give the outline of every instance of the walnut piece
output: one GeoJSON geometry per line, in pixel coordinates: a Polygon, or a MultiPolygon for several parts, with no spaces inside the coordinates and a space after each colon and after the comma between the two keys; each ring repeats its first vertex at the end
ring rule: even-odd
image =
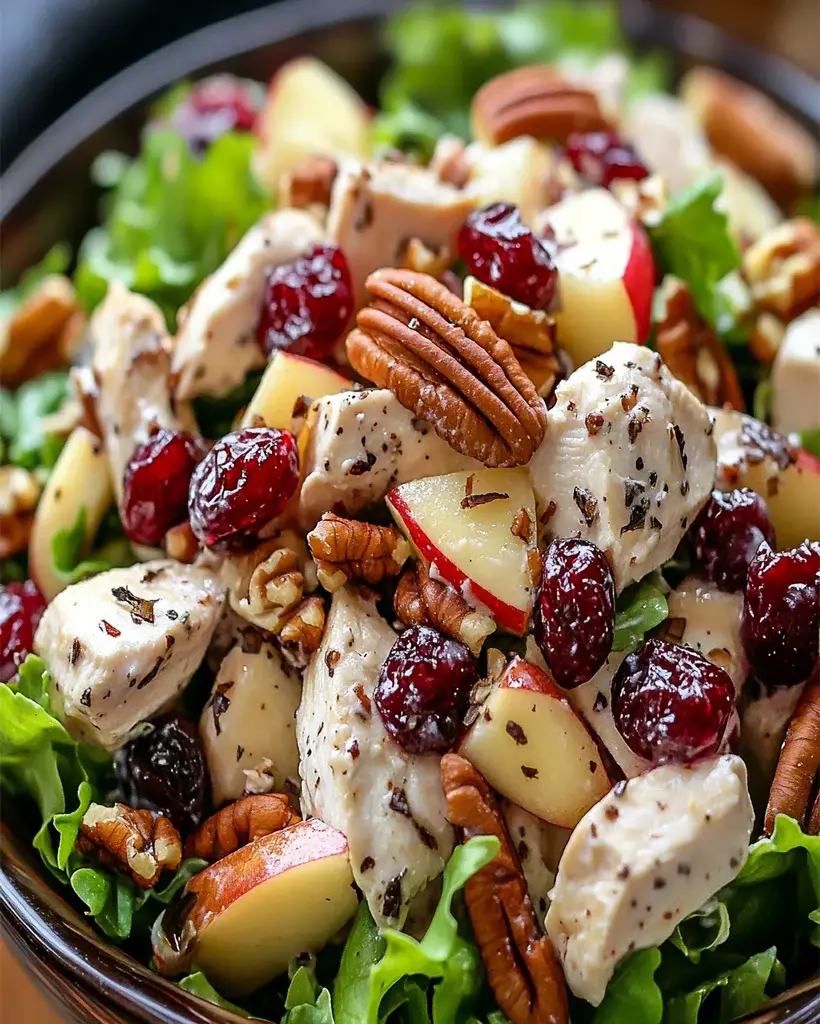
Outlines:
{"type": "Polygon", "coordinates": [[[324,630],[326,618],[325,604],[321,597],[311,596],[303,600],[290,615],[282,626],[279,636],[280,645],[282,652],[292,664],[299,668],[305,667],[313,654],[320,646],[324,630]]]}
{"type": "Polygon", "coordinates": [[[37,504],[42,488],[37,478],[27,470],[14,465],[0,466],[0,559],[7,558],[25,549],[28,544],[37,504]]]}
{"type": "Polygon", "coordinates": [[[663,317],[656,325],[656,348],[671,372],[680,380],[705,404],[713,406],[728,406],[743,412],[745,405],[743,395],[734,365],[721,342],[709,326],[698,314],[687,286],[677,278],[667,276],[661,286],[661,296],[664,301],[663,317]]]}
{"type": "Polygon", "coordinates": [[[332,593],[350,580],[359,580],[376,585],[384,579],[398,576],[411,551],[409,544],[394,526],[385,527],[343,518],[328,511],[307,537],[308,546],[317,566],[319,583],[332,593]]]}
{"type": "Polygon", "coordinates": [[[262,629],[278,634],[292,610],[302,601],[305,584],[303,561],[308,557],[302,540],[289,530],[263,543],[248,554],[228,556],[221,565],[220,576],[227,590],[230,607],[247,621],[262,629]]]}
{"type": "Polygon", "coordinates": [[[282,794],[271,794],[246,796],[226,806],[205,820],[186,840],[185,857],[196,857],[213,862],[258,839],[283,829],[300,821],[300,817],[292,810],[288,798],[282,794]]]}
{"type": "Polygon", "coordinates": [[[34,292],[23,301],[7,322],[0,324],[0,379],[6,387],[16,387],[28,379],[71,362],[85,329],[86,319],[80,308],[73,286],[67,278],[61,275],[49,275],[42,280],[34,292]]]}
{"type": "Polygon", "coordinates": [[[743,257],[743,270],[751,286],[752,296],[758,309],[774,314],[784,323],[790,322],[820,300],[820,228],[807,218],[797,218],[779,224],[765,234],[747,249],[743,257]]]}
{"type": "Polygon", "coordinates": [[[411,238],[407,245],[404,256],[404,267],[410,271],[427,274],[439,279],[454,264],[454,256],[449,247],[445,245],[437,251],[432,250],[418,238],[411,238]]]}
{"type": "Polygon", "coordinates": [[[468,761],[456,754],[447,754],[442,758],[441,772],[447,803],[447,819],[461,831],[463,840],[482,835],[496,835],[501,845],[497,856],[469,880],[465,888],[466,903],[490,984],[499,1006],[513,1024],[567,1024],[569,1017],[567,994],[562,971],[550,941],[538,924],[517,855],[491,791],[482,777],[468,761]]]}
{"type": "Polygon", "coordinates": [[[509,345],[475,311],[435,278],[403,270],[381,269],[366,279],[371,303],[357,315],[357,327],[347,336],[347,353],[353,368],[380,387],[389,387],[403,406],[435,427],[436,433],[457,451],[490,466],[509,467],[528,463],[546,431],[546,407],[509,345]]]}
{"type": "Polygon", "coordinates": [[[146,810],[138,810],[121,803],[109,807],[92,802],[84,814],[75,846],[79,853],[89,856],[96,856],[101,863],[129,875],[140,889],[154,888],[164,868],[175,869],[182,859],[182,846],[179,832],[169,819],[146,810]]]}
{"type": "Polygon", "coordinates": [[[490,145],[498,145],[523,135],[556,142],[565,142],[571,133],[598,131],[608,128],[609,124],[601,109],[598,96],[592,88],[571,81],[557,68],[546,65],[533,65],[513,70],[497,76],[485,84],[474,96],[471,107],[471,122],[475,139],[490,145]]]}
{"type": "Polygon", "coordinates": [[[820,796],[816,797],[814,805],[810,810],[810,804],[820,766],[820,673],[816,671],[807,685],[792,716],[781,751],[771,789],[764,820],[764,831],[768,836],[772,833],[777,815],[785,814],[808,828],[809,834],[816,835],[820,829],[820,796]]]}

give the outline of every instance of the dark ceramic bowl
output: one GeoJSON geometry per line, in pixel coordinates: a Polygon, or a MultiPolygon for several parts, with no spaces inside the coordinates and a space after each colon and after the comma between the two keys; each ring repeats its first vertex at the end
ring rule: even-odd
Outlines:
{"type": "MultiPolygon", "coordinates": [[[[313,53],[335,67],[367,97],[375,99],[376,84],[385,64],[377,34],[378,20],[394,3],[389,0],[288,0],[273,7],[225,21],[163,49],[110,81],[54,124],[10,168],[0,184],[3,225],[0,260],[6,285],[60,239],[76,244],[95,221],[98,193],[87,178],[93,156],[106,149],[135,150],[149,103],[163,89],[180,77],[222,70],[265,81],[280,63],[300,53],[313,53]]],[[[245,1019],[189,995],[154,974],[91,928],[66,890],[55,888],[30,846],[31,824],[24,811],[5,802],[0,837],[0,918],[8,942],[67,1019],[83,1022],[144,1022],[170,1024],[237,1024],[245,1019]]],[[[820,109],[815,82],[789,65],[734,42],[697,19],[670,15],[642,0],[627,0],[622,6],[626,30],[640,46],[662,44],[676,54],[681,68],[698,60],[716,64],[767,90],[795,113],[810,121],[820,109]]],[[[809,1024],[820,1021],[820,979],[811,980],[772,1002],[754,1018],[759,1024],[809,1024]]]]}

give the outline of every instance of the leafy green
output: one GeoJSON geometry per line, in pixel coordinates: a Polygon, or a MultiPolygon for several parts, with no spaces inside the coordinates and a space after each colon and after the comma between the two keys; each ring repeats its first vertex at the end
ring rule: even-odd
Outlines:
{"type": "Polygon", "coordinates": [[[89,554],[85,536],[86,530],[86,510],[83,505],[79,510],[72,526],[59,531],[51,537],[51,551],[53,567],[67,586],[114,567],[130,565],[134,560],[133,552],[123,533],[118,513],[114,508],[103,520],[94,543],[94,551],[89,554]]]}
{"type": "Polygon", "coordinates": [[[250,1015],[240,1007],[224,999],[213,987],[208,981],[203,972],[197,970],[183,978],[177,983],[184,990],[224,1009],[232,1011],[242,1017],[249,1017],[250,1015]]]}
{"type": "Polygon", "coordinates": [[[200,159],[192,154],[182,136],[167,130],[148,130],[144,136],[140,155],[132,162],[118,154],[104,154],[95,165],[95,178],[113,186],[106,198],[107,213],[103,226],[92,230],[81,244],[75,278],[78,295],[87,309],[93,309],[104,297],[109,281],[116,280],[156,301],[173,327],[177,311],[201,281],[223,261],[245,231],[261,216],[269,202],[251,174],[250,159],[255,142],[250,133],[229,132],[217,138],[200,159]]]}
{"type": "Polygon", "coordinates": [[[638,951],[623,961],[618,967],[607,988],[605,998],[592,1017],[593,1024],[660,1024],[663,1013],[663,997],[654,979],[655,974],[661,961],[661,953],[657,948],[638,951]]]}
{"type": "Polygon", "coordinates": [[[800,431],[800,444],[805,450],[820,458],[820,428],[814,428],[800,431]]]}
{"type": "Polygon", "coordinates": [[[263,371],[250,373],[243,382],[227,394],[221,397],[202,395],[194,400],[193,405],[196,420],[204,436],[213,439],[219,439],[231,431],[238,412],[248,404],[257,389],[263,371]]]}
{"type": "Polygon", "coordinates": [[[44,278],[52,274],[63,274],[67,271],[70,264],[71,254],[69,247],[63,244],[59,244],[52,247],[46,254],[40,263],[33,266],[26,270],[15,287],[0,292],[0,321],[4,321],[10,318],[22,302],[35,291],[44,278]]]}
{"type": "Polygon", "coordinates": [[[689,288],[698,312],[727,340],[738,340],[740,310],[735,288],[736,274],[740,266],[740,252],[730,232],[727,215],[719,207],[718,201],[724,185],[720,173],[712,173],[672,198],[658,224],[649,231],[663,270],[683,280],[689,288]]]}
{"type": "Polygon", "coordinates": [[[431,158],[438,139],[445,132],[445,126],[438,118],[425,112],[410,101],[404,101],[393,110],[380,112],[373,120],[372,137],[374,152],[378,155],[397,150],[405,153],[421,163],[427,163],[431,158]]]}
{"type": "Polygon", "coordinates": [[[335,1024],[330,992],[325,988],[319,986],[313,972],[304,967],[299,967],[292,978],[285,1000],[286,1012],[281,1024],[335,1024]]]}
{"type": "Polygon", "coordinates": [[[767,377],[760,380],[755,388],[753,396],[752,411],[755,418],[768,423],[771,414],[773,398],[773,386],[770,378],[767,377]]]}
{"type": "Polygon", "coordinates": [[[701,983],[688,993],[674,997],[668,1001],[664,1021],[668,1024],[698,1024],[701,1012],[710,996],[720,994],[719,1004],[708,1019],[717,1019],[721,1024],[760,1007],[768,997],[766,989],[772,979],[775,988],[781,987],[778,983],[782,969],[777,960],[775,946],[761,953],[754,955],[739,966],[701,983]]]}
{"type": "Polygon", "coordinates": [[[8,457],[11,462],[30,470],[35,470],[41,467],[52,468],[62,446],[62,439],[46,434],[43,423],[45,418],[59,409],[69,394],[70,388],[67,371],[52,371],[24,383],[14,394],[4,393],[0,431],[8,441],[8,457]]]}
{"type": "Polygon", "coordinates": [[[617,599],[613,650],[617,652],[631,652],[639,646],[645,634],[663,622],[668,616],[668,608],[665,596],[655,583],[648,580],[644,580],[627,588],[617,599]]]}

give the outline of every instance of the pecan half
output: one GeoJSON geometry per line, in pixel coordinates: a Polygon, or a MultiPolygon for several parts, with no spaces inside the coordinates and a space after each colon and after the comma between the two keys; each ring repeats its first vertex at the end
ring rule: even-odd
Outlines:
{"type": "Polygon", "coordinates": [[[768,836],[773,831],[777,814],[785,814],[793,818],[801,825],[808,819],[809,834],[817,834],[820,827],[820,795],[816,798],[814,806],[809,808],[820,765],[820,673],[816,671],[808,683],[792,716],[781,751],[771,789],[764,820],[764,831],[768,836]]]}
{"type": "Polygon", "coordinates": [[[85,812],[75,844],[77,851],[84,855],[95,856],[103,864],[129,875],[138,887],[148,890],[156,884],[164,868],[175,869],[182,859],[182,846],[179,832],[169,819],[146,810],[137,810],[119,802],[110,808],[93,802],[85,812]]]}
{"type": "Polygon", "coordinates": [[[278,637],[282,651],[291,663],[300,668],[306,666],[314,652],[319,648],[324,630],[326,618],[324,601],[319,596],[311,596],[303,600],[289,616],[282,627],[278,637]]]}
{"type": "Polygon", "coordinates": [[[366,279],[372,303],[358,313],[356,328],[347,337],[347,350],[351,365],[364,377],[395,392],[398,401],[418,417],[431,423],[436,431],[452,448],[489,466],[513,466],[527,463],[543,438],[546,428],[546,411],[544,403],[507,342],[500,339],[490,325],[444,285],[428,275],[383,268],[366,279]]]}
{"type": "Polygon", "coordinates": [[[17,466],[9,465],[0,467],[0,559],[7,558],[27,548],[33,522],[36,507],[42,487],[37,478],[27,470],[17,466]]]}
{"type": "Polygon", "coordinates": [[[569,1017],[567,996],[563,975],[551,943],[538,924],[516,853],[491,791],[482,777],[468,761],[456,754],[445,754],[441,763],[442,781],[447,803],[447,819],[461,831],[464,840],[481,835],[495,835],[502,845],[495,858],[468,881],[465,888],[466,903],[490,984],[500,1007],[513,1024],[567,1024],[569,1017]]]}
{"type": "Polygon", "coordinates": [[[247,621],[260,628],[276,633],[280,630],[289,613],[302,600],[305,583],[301,562],[296,550],[289,542],[300,543],[295,537],[283,534],[264,543],[248,554],[227,557],[221,566],[220,576],[226,587],[230,607],[247,621]]]}
{"type": "Polygon", "coordinates": [[[662,285],[661,294],[665,302],[663,317],[656,325],[656,348],[671,372],[705,403],[714,406],[728,406],[743,411],[745,405],[743,395],[734,365],[722,344],[708,325],[697,313],[689,290],[681,280],[667,276],[662,285]]]}
{"type": "Polygon", "coordinates": [[[551,393],[556,382],[560,367],[556,353],[556,323],[544,310],[535,310],[511,299],[499,291],[469,275],[464,281],[464,301],[473,308],[481,319],[488,321],[498,336],[509,344],[514,354],[540,394],[545,395],[551,393]]]}
{"type": "Polygon", "coordinates": [[[752,296],[758,309],[774,314],[787,324],[820,300],[820,228],[807,218],[796,218],[777,225],[750,246],[743,255],[743,270],[751,286],[752,296]]]}
{"type": "Polygon", "coordinates": [[[409,544],[394,526],[383,527],[359,521],[346,519],[328,511],[307,537],[308,548],[317,565],[319,582],[330,592],[337,590],[349,580],[355,579],[378,585],[383,579],[398,576],[411,551],[409,544]]]}
{"type": "Polygon", "coordinates": [[[294,167],[283,175],[280,183],[279,204],[281,208],[307,208],[313,206],[329,206],[333,184],[338,172],[338,163],[331,157],[320,154],[313,154],[303,159],[294,167]]]}
{"type": "Polygon", "coordinates": [[[86,326],[85,315],[81,312],[72,283],[62,275],[50,275],[43,279],[35,291],[24,300],[5,324],[0,325],[0,378],[6,387],[14,387],[35,376],[70,362],[86,326]]]}
{"type": "Polygon", "coordinates": [[[495,629],[494,620],[488,615],[471,608],[458,591],[447,583],[432,577],[428,568],[423,562],[418,562],[416,568],[419,597],[425,611],[428,623],[448,635],[463,642],[474,654],[478,654],[484,641],[495,629]]]}
{"type": "Polygon", "coordinates": [[[598,131],[610,127],[601,109],[598,96],[592,88],[570,81],[560,70],[548,65],[532,65],[501,74],[487,82],[474,96],[471,108],[471,122],[475,139],[495,146],[523,135],[564,143],[571,133],[598,131]]]}
{"type": "Polygon", "coordinates": [[[300,817],[292,810],[288,799],[284,794],[272,794],[246,796],[223,808],[205,820],[186,840],[185,857],[196,857],[209,861],[215,861],[262,837],[281,830],[300,821],[300,817]]]}
{"type": "Polygon", "coordinates": [[[426,608],[421,596],[418,577],[414,567],[410,567],[404,571],[396,587],[394,595],[394,610],[398,619],[406,626],[419,625],[429,625],[429,621],[426,608]]]}
{"type": "Polygon", "coordinates": [[[712,148],[762,184],[771,195],[784,207],[811,190],[817,178],[818,154],[816,139],[775,103],[759,91],[722,72],[704,67],[696,67],[687,74],[681,84],[681,95],[702,126],[712,148]]]}

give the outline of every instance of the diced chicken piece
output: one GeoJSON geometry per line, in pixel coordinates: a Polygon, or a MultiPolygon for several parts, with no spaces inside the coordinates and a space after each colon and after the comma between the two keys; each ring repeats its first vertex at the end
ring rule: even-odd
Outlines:
{"type": "MultiPolygon", "coordinates": [[[[268,777],[270,790],[298,794],[298,773],[299,757],[296,739],[295,716],[301,697],[301,680],[298,672],[285,663],[278,651],[271,644],[260,639],[258,643],[236,644],[224,659],[216,676],[210,697],[203,710],[199,727],[210,778],[213,801],[216,806],[240,798],[248,785],[248,772],[268,777]]],[[[250,785],[258,791],[258,779],[250,785]]]]}
{"type": "Polygon", "coordinates": [[[666,764],[617,787],[588,813],[575,828],[561,860],[545,925],[573,993],[598,1006],[618,961],[632,950],[658,946],[670,936],[680,921],[736,876],[746,859],[754,814],[747,789],[745,764],[738,756],[728,755],[703,760],[690,767],[666,764]]]}
{"type": "Polygon", "coordinates": [[[820,430],[820,309],[812,308],[791,322],[787,328],[773,365],[771,380],[773,390],[772,413],[772,423],[775,429],[783,433],[797,431],[820,430]]]}
{"type": "Polygon", "coordinates": [[[518,206],[523,222],[533,228],[537,216],[547,204],[547,188],[554,161],[547,146],[531,137],[523,136],[492,148],[476,141],[464,150],[463,159],[468,169],[468,179],[464,190],[466,194],[473,197],[477,206],[482,207],[495,202],[508,202],[518,206]]]}
{"type": "Polygon", "coordinates": [[[402,266],[408,242],[415,237],[435,254],[447,248],[455,258],[457,233],[476,200],[448,183],[441,182],[429,169],[403,164],[385,164],[365,167],[351,162],[341,168],[334,183],[327,223],[328,238],[342,248],[349,264],[359,308],[367,303],[367,294],[364,286],[367,276],[377,268],[402,266]]]}
{"type": "Polygon", "coordinates": [[[70,732],[85,741],[111,750],[121,746],[136,725],[165,709],[183,690],[203,658],[222,608],[223,593],[208,570],[163,559],[108,571],[66,588],[48,605],[35,634],[35,650],[47,663],[52,677],[52,700],[70,732]]]}
{"type": "Polygon", "coordinates": [[[714,159],[708,143],[693,114],[683,102],[674,96],[663,94],[651,94],[636,100],[630,107],[623,124],[623,133],[632,143],[648,168],[663,175],[669,184],[670,192],[675,193],[692,184],[712,168],[714,159]]]}
{"type": "Polygon", "coordinates": [[[312,528],[324,512],[331,510],[350,515],[382,499],[393,485],[420,478],[459,471],[485,468],[480,463],[457,452],[436,435],[432,427],[404,408],[389,388],[346,392],[320,398],[311,406],[307,447],[302,457],[304,476],[299,502],[299,520],[305,529],[312,528]]]}
{"type": "Polygon", "coordinates": [[[172,430],[178,427],[178,419],[172,407],[169,387],[170,365],[170,342],[162,313],[152,301],[141,295],[130,292],[117,282],[113,281],[103,302],[94,313],[90,323],[90,339],[93,350],[92,365],[96,394],[95,409],[109,461],[113,488],[118,506],[122,502],[123,476],[127,464],[137,447],[146,440],[155,426],[172,430]]]}
{"type": "Polygon", "coordinates": [[[378,924],[402,925],[411,899],[441,873],[453,846],[453,832],[446,819],[446,805],[440,777],[440,760],[435,755],[407,755],[387,733],[372,700],[380,669],[397,636],[373,605],[345,587],[334,594],[322,643],[305,672],[302,701],[297,716],[303,810],[342,831],[347,836],[354,875],[378,924]]]}
{"type": "Polygon", "coordinates": [[[680,620],[674,624],[674,641],[694,648],[729,674],[739,695],[748,673],[748,663],[745,656],[740,635],[740,624],[743,605],[742,592],[726,593],[698,576],[689,576],[667,596],[670,620],[680,620]]]}
{"type": "Polygon", "coordinates": [[[579,537],[595,543],[607,556],[618,592],[670,559],[693,519],[710,494],[715,478],[715,449],[708,409],[668,371],[659,356],[643,346],[617,342],[604,355],[581,366],[556,388],[556,404],[549,410],[546,437],[528,466],[540,515],[549,537],[579,537]]]}
{"type": "Polygon", "coordinates": [[[172,368],[177,380],[176,396],[185,400],[204,394],[223,396],[241,383],[249,372],[264,365],[265,358],[254,336],[262,311],[267,274],[275,267],[293,261],[322,238],[319,222],[305,211],[284,209],[266,215],[246,233],[221,266],[199,288],[182,314],[174,348],[172,368]]]}
{"type": "Polygon", "coordinates": [[[751,791],[757,805],[765,806],[787,729],[805,687],[802,683],[797,686],[777,688],[769,692],[760,685],[760,692],[745,694],[739,706],[741,728],[739,750],[748,766],[751,791]]]}
{"type": "Polygon", "coordinates": [[[503,817],[520,863],[535,912],[542,927],[549,904],[549,893],[553,886],[557,869],[563,850],[571,835],[571,830],[558,827],[542,820],[524,809],[504,799],[500,805],[503,817]]]}

